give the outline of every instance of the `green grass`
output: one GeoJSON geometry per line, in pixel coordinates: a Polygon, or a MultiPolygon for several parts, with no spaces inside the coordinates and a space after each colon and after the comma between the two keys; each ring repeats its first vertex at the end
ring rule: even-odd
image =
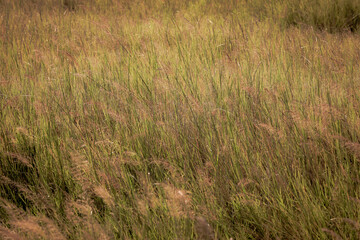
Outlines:
{"type": "Polygon", "coordinates": [[[260,1],[127,1],[123,0],[63,1],[38,0],[30,1],[0,0],[0,238],[19,239],[343,239],[359,239],[360,233],[360,42],[358,29],[343,24],[350,11],[355,11],[352,16],[359,16],[357,1],[318,1],[330,7],[329,12],[310,1],[296,12],[284,3],[272,1],[262,6],[260,1]],[[338,2],[347,2],[350,7],[339,7],[338,2]]]}
{"type": "Polygon", "coordinates": [[[298,0],[293,0],[289,5],[286,12],[285,22],[288,24],[307,24],[317,28],[321,30],[326,30],[330,32],[349,31],[353,32],[358,31],[360,23],[360,1],[344,0],[325,0],[321,1],[313,0],[308,0],[304,1],[298,0]]]}

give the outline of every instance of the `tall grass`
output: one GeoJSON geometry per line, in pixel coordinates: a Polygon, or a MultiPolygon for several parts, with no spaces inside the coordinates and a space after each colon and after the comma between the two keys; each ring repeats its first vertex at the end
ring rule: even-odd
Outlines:
{"type": "Polygon", "coordinates": [[[325,30],[330,32],[349,31],[354,32],[358,30],[360,25],[360,1],[342,0],[336,0],[316,1],[312,0],[304,1],[297,1],[291,1],[287,8],[285,20],[286,24],[306,24],[317,28],[321,30],[325,30]]]}
{"type": "Polygon", "coordinates": [[[0,6],[0,235],[4,239],[299,239],[358,239],[360,215],[360,81],[360,40],[357,33],[348,31],[332,33],[307,27],[283,27],[286,7],[280,3],[266,5],[263,14],[256,2],[224,1],[139,1],[70,1],[73,7],[63,1],[12,1],[2,0],[0,6]]]}

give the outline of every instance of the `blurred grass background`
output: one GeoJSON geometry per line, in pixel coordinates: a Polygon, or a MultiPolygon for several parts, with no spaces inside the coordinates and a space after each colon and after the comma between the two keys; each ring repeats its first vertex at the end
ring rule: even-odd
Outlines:
{"type": "Polygon", "coordinates": [[[360,1],[338,0],[245,1],[167,0],[64,0],[60,1],[42,0],[0,0],[0,238],[13,239],[360,239],[360,48],[359,28],[360,1]]]}

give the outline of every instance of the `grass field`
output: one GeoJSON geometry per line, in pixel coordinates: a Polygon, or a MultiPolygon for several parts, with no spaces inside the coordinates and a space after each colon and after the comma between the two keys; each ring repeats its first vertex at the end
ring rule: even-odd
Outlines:
{"type": "Polygon", "coordinates": [[[135,0],[61,0],[0,0],[0,239],[275,239],[360,239],[360,0],[291,0],[287,1],[205,0],[135,0]]]}

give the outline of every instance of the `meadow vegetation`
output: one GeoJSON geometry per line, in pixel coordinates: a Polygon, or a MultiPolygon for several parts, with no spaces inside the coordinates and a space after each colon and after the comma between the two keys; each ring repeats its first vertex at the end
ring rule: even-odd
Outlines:
{"type": "Polygon", "coordinates": [[[288,1],[204,0],[89,0],[0,0],[0,239],[302,239],[360,239],[360,0],[292,0],[288,1]]]}

